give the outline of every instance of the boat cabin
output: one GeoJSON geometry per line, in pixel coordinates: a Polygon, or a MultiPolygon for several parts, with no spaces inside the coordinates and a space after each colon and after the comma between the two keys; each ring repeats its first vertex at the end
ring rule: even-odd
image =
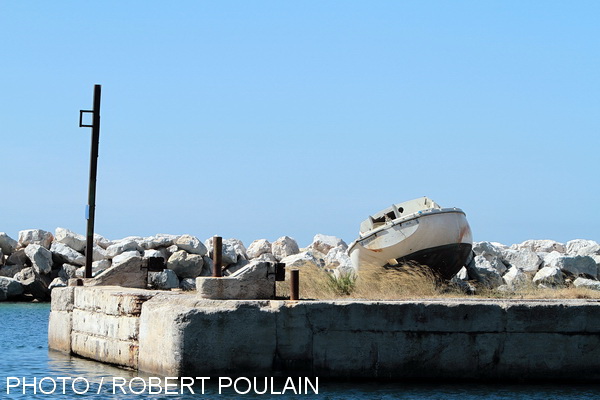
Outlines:
{"type": "Polygon", "coordinates": [[[395,204],[371,216],[366,220],[363,221],[360,226],[360,233],[362,234],[379,227],[398,218],[404,217],[417,212],[434,208],[441,209],[439,205],[427,197],[423,197],[416,199],[396,204],[395,204]]]}

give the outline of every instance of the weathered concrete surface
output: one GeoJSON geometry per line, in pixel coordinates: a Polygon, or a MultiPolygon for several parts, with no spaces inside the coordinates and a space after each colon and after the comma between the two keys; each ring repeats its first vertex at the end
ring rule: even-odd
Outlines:
{"type": "Polygon", "coordinates": [[[138,353],[139,318],[143,303],[160,292],[146,290],[115,287],[78,287],[56,288],[53,292],[48,334],[49,348],[109,363],[137,369],[138,353]]]}
{"type": "Polygon", "coordinates": [[[600,381],[600,302],[589,300],[533,301],[515,300],[495,300],[351,301],[339,301],[207,300],[193,294],[101,287],[69,287],[54,289],[61,295],[53,299],[49,334],[50,346],[94,359],[166,376],[244,376],[311,375],[323,377],[462,379],[546,379],[600,381]],[[69,312],[69,294],[73,308],[69,312]]]}

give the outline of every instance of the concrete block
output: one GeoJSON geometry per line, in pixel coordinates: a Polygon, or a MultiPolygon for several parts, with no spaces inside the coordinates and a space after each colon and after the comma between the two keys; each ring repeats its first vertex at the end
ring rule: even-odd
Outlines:
{"type": "Polygon", "coordinates": [[[142,304],[157,294],[162,292],[148,290],[127,288],[104,286],[96,287],[75,287],[75,298],[74,307],[81,310],[100,312],[111,315],[125,315],[138,316],[141,312],[142,304]]]}
{"type": "Polygon", "coordinates": [[[71,345],[72,353],[87,358],[121,366],[137,369],[138,365],[138,343],[134,341],[123,341],[106,337],[102,337],[92,336],[84,333],[76,332],[72,332],[71,337],[71,345]]]}
{"type": "Polygon", "coordinates": [[[49,348],[66,353],[71,353],[72,312],[66,311],[58,311],[52,310],[49,317],[48,336],[48,344],[49,348]]]}
{"type": "Polygon", "coordinates": [[[74,287],[57,287],[52,290],[51,301],[51,311],[72,311],[74,303],[74,287]]]}
{"type": "Polygon", "coordinates": [[[131,341],[137,341],[139,332],[139,317],[135,316],[125,316],[127,315],[118,316],[76,309],[72,313],[72,328],[74,332],[84,333],[95,336],[107,337],[120,340],[131,341]]]}

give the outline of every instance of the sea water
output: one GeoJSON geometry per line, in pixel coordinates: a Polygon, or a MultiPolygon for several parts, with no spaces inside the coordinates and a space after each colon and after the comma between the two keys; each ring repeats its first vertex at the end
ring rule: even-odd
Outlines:
{"type": "MultiPolygon", "coordinates": [[[[600,385],[561,384],[484,384],[457,382],[453,383],[370,382],[362,381],[335,382],[319,379],[318,395],[311,390],[306,394],[295,394],[289,390],[282,394],[239,394],[229,388],[219,393],[218,385],[207,384],[202,392],[202,386],[194,385],[194,395],[187,391],[183,394],[148,394],[148,390],[142,392],[141,382],[147,382],[150,377],[136,372],[47,350],[47,329],[50,306],[46,303],[0,303],[0,399],[40,399],[49,398],[90,400],[119,399],[137,400],[142,399],[237,399],[241,398],[256,399],[276,398],[281,400],[296,399],[345,399],[356,400],[379,399],[408,399],[421,400],[438,399],[442,400],[507,399],[547,400],[552,399],[600,399],[600,385]],[[116,378],[134,383],[130,386],[125,386],[126,394],[106,383],[116,378]],[[36,387],[17,385],[17,380],[31,384],[37,382],[36,387]],[[85,380],[90,387],[86,391],[85,380]],[[58,385],[54,390],[53,382],[58,385]]],[[[280,380],[274,391],[281,391],[283,384],[280,380]]]]}

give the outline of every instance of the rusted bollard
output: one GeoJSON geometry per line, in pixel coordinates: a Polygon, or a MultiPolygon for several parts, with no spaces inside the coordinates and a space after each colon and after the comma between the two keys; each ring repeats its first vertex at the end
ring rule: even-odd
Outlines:
{"type": "Polygon", "coordinates": [[[292,269],[290,272],[290,300],[299,300],[299,270],[297,269],[292,269]]]}
{"type": "Polygon", "coordinates": [[[222,277],[222,237],[218,236],[213,236],[213,266],[212,277],[222,277]]]}

